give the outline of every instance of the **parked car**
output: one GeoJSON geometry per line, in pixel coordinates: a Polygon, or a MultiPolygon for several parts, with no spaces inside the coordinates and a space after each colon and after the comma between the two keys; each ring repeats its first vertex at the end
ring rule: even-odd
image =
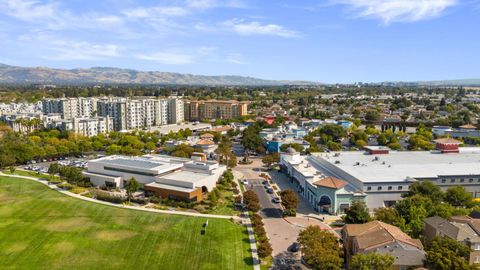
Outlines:
{"type": "Polygon", "coordinates": [[[282,200],[278,197],[274,197],[272,200],[273,203],[280,203],[281,201],[282,200]]]}
{"type": "Polygon", "coordinates": [[[300,243],[296,242],[295,242],[289,247],[289,251],[293,252],[297,252],[299,251],[301,247],[300,243]]]}
{"type": "Polygon", "coordinates": [[[272,194],[274,193],[274,190],[272,188],[268,188],[267,191],[267,193],[272,194]]]}
{"type": "Polygon", "coordinates": [[[247,180],[246,179],[242,179],[241,182],[243,185],[248,185],[249,184],[247,180]]]}

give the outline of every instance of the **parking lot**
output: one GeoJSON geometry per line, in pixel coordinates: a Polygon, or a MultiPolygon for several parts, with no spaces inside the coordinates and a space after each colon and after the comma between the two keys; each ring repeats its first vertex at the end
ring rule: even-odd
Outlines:
{"type": "Polygon", "coordinates": [[[94,159],[103,156],[100,154],[96,155],[91,155],[87,156],[83,155],[79,155],[78,157],[67,157],[53,158],[38,160],[34,160],[30,161],[25,165],[17,166],[18,169],[22,169],[30,171],[33,171],[41,173],[47,173],[49,166],[53,163],[57,163],[62,166],[71,166],[84,169],[88,167],[87,166],[88,160],[94,159]]]}

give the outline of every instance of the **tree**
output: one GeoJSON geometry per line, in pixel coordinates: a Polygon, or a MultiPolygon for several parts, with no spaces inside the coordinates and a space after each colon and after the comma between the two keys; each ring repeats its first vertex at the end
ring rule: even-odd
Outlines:
{"type": "Polygon", "coordinates": [[[375,219],[384,222],[401,228],[401,229],[405,227],[405,221],[403,217],[401,216],[395,208],[376,208],[378,209],[374,209],[374,215],[375,219]]]}
{"type": "Polygon", "coordinates": [[[275,161],[272,155],[267,155],[262,158],[262,163],[263,163],[268,167],[270,167],[275,161]]]}
{"type": "Polygon", "coordinates": [[[388,254],[382,255],[375,252],[366,254],[360,253],[353,256],[351,260],[350,269],[353,270],[389,270],[392,268],[395,258],[388,254]]]}
{"type": "Polygon", "coordinates": [[[446,237],[435,237],[431,243],[426,250],[427,253],[425,261],[425,265],[428,269],[443,270],[448,270],[452,269],[459,270],[463,270],[478,269],[474,266],[469,266],[469,258],[471,250],[469,247],[453,239],[446,237]]]}
{"type": "Polygon", "coordinates": [[[258,254],[260,258],[265,258],[271,255],[271,254],[273,250],[270,243],[269,243],[268,239],[262,239],[264,240],[260,242],[258,246],[258,254]]]}
{"type": "Polygon", "coordinates": [[[287,189],[280,192],[281,202],[282,200],[282,205],[288,210],[294,210],[297,208],[298,202],[299,200],[297,195],[294,191],[290,189],[287,189]]]}
{"type": "Polygon", "coordinates": [[[434,202],[438,202],[442,201],[443,197],[443,193],[440,188],[440,187],[433,183],[434,182],[426,181],[418,181],[420,182],[415,182],[410,185],[409,190],[408,192],[402,195],[402,197],[411,197],[415,195],[420,195],[429,198],[434,202]]]}
{"type": "Polygon", "coordinates": [[[365,203],[361,201],[357,200],[352,203],[352,204],[345,212],[345,216],[342,218],[345,223],[350,224],[362,224],[371,221],[371,218],[365,203]]]}
{"type": "Polygon", "coordinates": [[[137,180],[133,177],[127,182],[125,188],[127,195],[128,201],[130,201],[133,196],[133,195],[140,187],[140,185],[137,180]]]}
{"type": "Polygon", "coordinates": [[[464,189],[466,188],[459,186],[454,186],[456,187],[451,187],[446,190],[444,198],[444,201],[456,207],[471,207],[473,203],[473,199],[471,194],[464,189]]]}
{"type": "Polygon", "coordinates": [[[331,232],[322,230],[319,226],[308,226],[305,230],[301,231],[297,240],[302,247],[302,252],[306,263],[314,269],[337,270],[341,269],[342,263],[343,262],[340,256],[340,248],[337,242],[337,239],[331,232]]]}
{"type": "Polygon", "coordinates": [[[380,115],[378,111],[374,110],[370,110],[366,112],[365,116],[365,120],[372,121],[376,121],[380,120],[380,115]]]}

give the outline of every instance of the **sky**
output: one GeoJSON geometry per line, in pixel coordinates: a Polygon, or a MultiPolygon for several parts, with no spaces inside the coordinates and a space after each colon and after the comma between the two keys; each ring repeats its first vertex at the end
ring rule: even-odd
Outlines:
{"type": "Polygon", "coordinates": [[[57,68],[117,67],[139,70],[175,72],[208,75],[238,75],[281,80],[304,80],[332,83],[433,80],[480,78],[480,0],[157,0],[0,0],[0,63],[23,66],[43,66],[57,68]]]}

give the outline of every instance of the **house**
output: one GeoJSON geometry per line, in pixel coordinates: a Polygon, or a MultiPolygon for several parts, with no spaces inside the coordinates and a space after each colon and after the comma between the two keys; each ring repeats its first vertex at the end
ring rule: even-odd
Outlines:
{"type": "Polygon", "coordinates": [[[425,252],[422,244],[419,239],[413,239],[397,227],[378,221],[373,221],[363,224],[346,224],[342,231],[342,236],[344,244],[346,263],[348,268],[354,255],[360,253],[366,254],[374,252],[383,255],[387,254],[393,256],[395,259],[393,266],[394,270],[408,269],[423,265],[423,261],[425,258],[425,252]]]}
{"type": "Polygon", "coordinates": [[[471,248],[472,252],[470,253],[469,264],[480,263],[480,219],[473,218],[469,216],[459,216],[453,217],[448,220],[438,216],[425,218],[424,223],[425,224],[424,231],[425,241],[428,245],[436,236],[447,237],[453,239],[471,248]]]}

